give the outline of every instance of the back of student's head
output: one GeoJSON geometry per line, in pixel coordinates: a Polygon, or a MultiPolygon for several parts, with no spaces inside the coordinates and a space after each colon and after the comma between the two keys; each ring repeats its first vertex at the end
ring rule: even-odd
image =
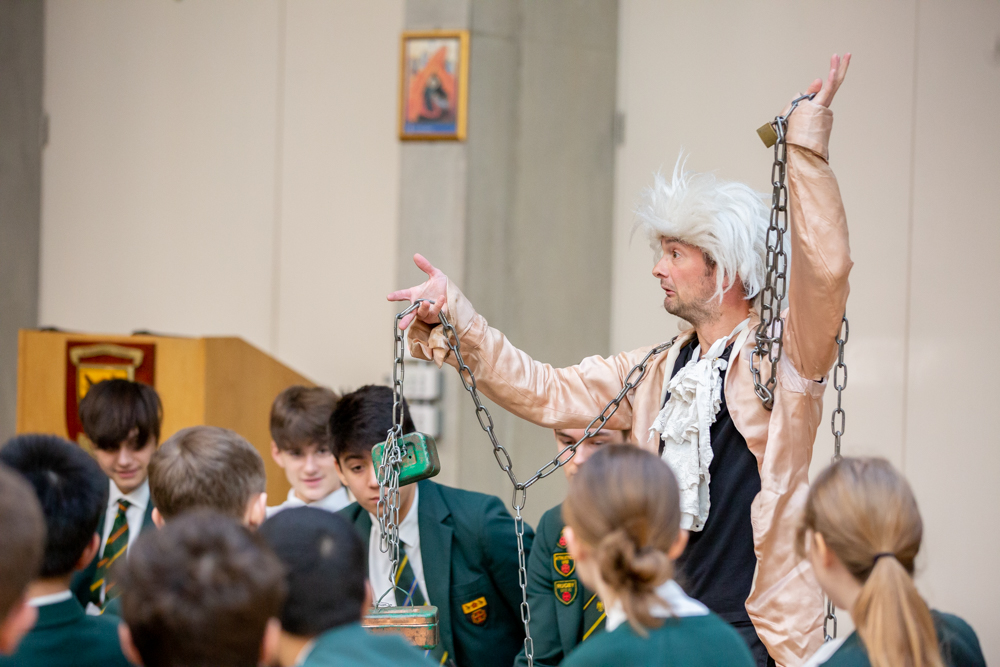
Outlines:
{"type": "Polygon", "coordinates": [[[153,442],[159,442],[163,406],[157,393],[150,385],[123,379],[112,379],[99,382],[91,387],[80,403],[79,414],[84,433],[95,446],[101,449],[117,449],[123,441],[132,440],[137,447],[144,447],[152,437],[153,442]]]}
{"type": "Polygon", "coordinates": [[[280,512],[265,522],[259,532],[282,562],[286,571],[288,595],[280,618],[284,631],[304,637],[314,637],[329,629],[359,620],[366,595],[366,551],[353,526],[341,516],[317,508],[299,507],[280,512]]]}
{"type": "Polygon", "coordinates": [[[249,503],[266,489],[266,474],[263,460],[254,447],[240,435],[228,429],[208,426],[196,426],[179,431],[165,441],[153,455],[149,468],[150,493],[155,507],[166,520],[192,509],[211,509],[239,520],[243,519],[249,503]]]}
{"type": "Polygon", "coordinates": [[[820,534],[828,547],[863,586],[851,614],[858,633],[866,648],[872,667],[918,666],[940,667],[942,663],[932,616],[913,583],[914,562],[922,540],[922,522],[915,498],[905,478],[886,460],[877,458],[843,458],[826,469],[812,483],[798,534],[798,550],[803,556],[810,533],[820,534]]]}
{"type": "Polygon", "coordinates": [[[679,491],[675,477],[667,465],[655,455],[631,445],[608,444],[602,447],[587,460],[570,480],[568,493],[562,510],[565,521],[577,537],[591,548],[602,580],[614,590],[631,625],[639,632],[661,624],[651,613],[651,607],[660,602],[654,590],[673,576],[673,565],[667,554],[677,539],[680,529],[679,491]]]}
{"type": "Polygon", "coordinates": [[[13,437],[0,450],[0,460],[22,475],[32,486],[44,514],[46,525],[46,545],[39,577],[46,578],[66,575],[72,572],[94,536],[101,515],[105,509],[109,492],[109,483],[97,464],[87,453],[71,442],[54,435],[29,434],[13,437]]]}
{"type": "Polygon", "coordinates": [[[329,446],[330,442],[329,424],[331,415],[338,401],[338,395],[326,387],[291,386],[279,394],[272,405],[270,416],[270,430],[271,436],[277,447],[282,450],[301,448],[308,445],[329,446]]]}
{"type": "Polygon", "coordinates": [[[129,557],[120,570],[122,618],[146,667],[251,667],[258,664],[265,631],[270,618],[277,618],[285,595],[284,577],[280,562],[257,537],[228,517],[210,511],[196,511],[172,521],[159,530],[145,532],[129,550],[129,557]]]}
{"type": "MultiPolygon", "coordinates": [[[[388,431],[393,425],[393,390],[386,386],[366,385],[351,393],[344,395],[338,402],[330,419],[330,430],[334,456],[339,460],[347,456],[366,453],[370,455],[372,448],[377,444],[385,440],[388,431]]],[[[403,409],[402,430],[404,434],[416,431],[407,404],[404,398],[403,409]]]]}
{"type": "Polygon", "coordinates": [[[0,540],[0,628],[4,620],[22,597],[28,584],[36,577],[41,567],[45,543],[45,519],[34,491],[23,477],[5,465],[0,464],[0,540]]]}

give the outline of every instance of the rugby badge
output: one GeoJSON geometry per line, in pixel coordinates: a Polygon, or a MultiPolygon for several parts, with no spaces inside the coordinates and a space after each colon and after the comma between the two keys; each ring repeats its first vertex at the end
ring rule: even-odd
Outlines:
{"type": "Polygon", "coordinates": [[[554,592],[557,599],[565,605],[571,605],[576,598],[578,593],[578,582],[573,579],[569,580],[554,581],[554,592]]]}

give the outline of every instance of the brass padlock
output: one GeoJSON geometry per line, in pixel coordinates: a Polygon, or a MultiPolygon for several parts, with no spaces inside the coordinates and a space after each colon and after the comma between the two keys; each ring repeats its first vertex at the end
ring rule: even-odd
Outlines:
{"type": "MultiPolygon", "coordinates": [[[[399,440],[399,446],[403,449],[399,480],[399,485],[402,486],[435,476],[442,470],[435,441],[432,437],[418,432],[403,435],[399,440]]],[[[381,464],[386,442],[381,442],[372,449],[372,458],[376,471],[381,464]]]]}
{"type": "Polygon", "coordinates": [[[767,148],[773,147],[777,141],[778,136],[772,122],[769,122],[757,129],[757,133],[767,148]]]}
{"type": "Polygon", "coordinates": [[[439,618],[438,607],[429,605],[422,606],[386,607],[370,607],[362,618],[362,626],[368,631],[374,634],[395,634],[400,635],[415,647],[426,650],[435,648],[440,641],[439,618]]]}

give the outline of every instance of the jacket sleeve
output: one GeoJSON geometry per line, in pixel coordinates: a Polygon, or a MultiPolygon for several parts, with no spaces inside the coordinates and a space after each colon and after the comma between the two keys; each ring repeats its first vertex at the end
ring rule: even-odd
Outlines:
{"type": "MultiPolygon", "coordinates": [[[[519,576],[518,550],[513,518],[499,499],[490,496],[484,508],[483,518],[482,547],[484,562],[487,566],[490,578],[499,594],[514,613],[520,620],[520,607],[522,600],[519,576]]],[[[525,521],[523,541],[527,559],[529,555],[535,532],[525,521]]]]}
{"type": "MultiPolygon", "coordinates": [[[[461,354],[474,375],[480,392],[505,409],[524,419],[546,428],[584,428],[603,410],[607,403],[619,393],[629,370],[647,352],[649,348],[606,358],[592,356],[571,367],[559,368],[533,360],[528,354],[518,349],[499,331],[490,327],[453,282],[448,283],[447,317],[459,336],[461,354]]],[[[443,327],[414,320],[408,335],[410,351],[416,358],[457,365],[447,345],[443,327]]],[[[606,425],[609,429],[623,430],[631,427],[632,411],[628,400],[624,400],[619,409],[606,425]]]]}
{"type": "Polygon", "coordinates": [[[787,168],[790,212],[791,258],[788,293],[789,302],[783,351],[802,377],[818,381],[827,375],[836,358],[836,342],[849,291],[848,276],[852,266],[846,217],[837,180],[830,167],[828,147],[833,118],[832,111],[805,99],[790,116],[787,134],[787,168]]]}
{"type": "MultiPolygon", "coordinates": [[[[556,602],[553,590],[551,555],[545,546],[551,543],[552,539],[546,532],[546,523],[543,517],[539,525],[527,563],[527,592],[531,615],[529,626],[533,642],[534,664],[543,667],[559,665],[563,657],[558,625],[556,602]]],[[[523,647],[515,661],[515,667],[522,667],[528,664],[523,647]]]]}

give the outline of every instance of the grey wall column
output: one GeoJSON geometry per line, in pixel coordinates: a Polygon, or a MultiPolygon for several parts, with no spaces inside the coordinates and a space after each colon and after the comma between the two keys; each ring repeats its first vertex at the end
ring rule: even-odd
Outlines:
{"type": "MultiPolygon", "coordinates": [[[[558,366],[574,364],[587,355],[609,354],[611,253],[617,15],[617,2],[610,0],[465,0],[407,0],[406,29],[467,29],[471,31],[468,141],[461,143],[403,143],[398,273],[400,285],[414,284],[423,276],[412,266],[412,253],[423,252],[460,286],[482,315],[534,358],[558,366]]],[[[509,503],[511,486],[499,469],[455,371],[446,369],[443,406],[442,481],[496,494],[509,503]]],[[[524,479],[556,452],[551,432],[518,419],[491,405],[498,433],[513,458],[518,476],[524,479]]],[[[532,488],[526,516],[532,521],[562,498],[565,486],[560,473],[532,488]]]]}
{"type": "Polygon", "coordinates": [[[41,186],[44,3],[39,0],[0,0],[0,443],[15,433],[18,329],[37,327],[39,286],[39,253],[41,186]]]}

